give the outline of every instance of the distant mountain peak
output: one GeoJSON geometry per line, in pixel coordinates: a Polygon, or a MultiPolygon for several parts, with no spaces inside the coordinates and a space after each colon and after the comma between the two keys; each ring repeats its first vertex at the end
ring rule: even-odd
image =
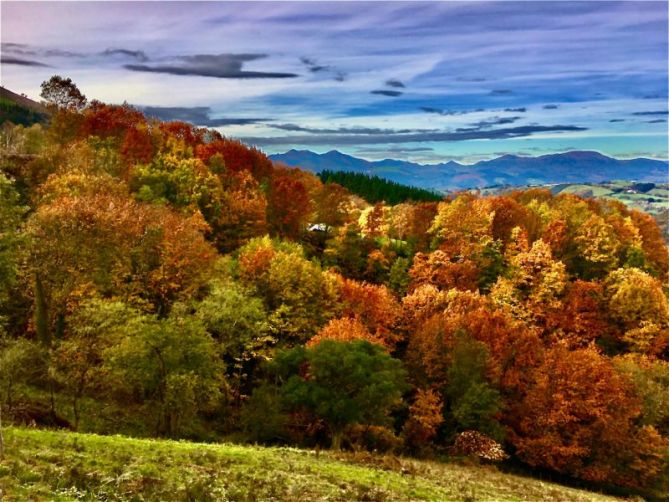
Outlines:
{"type": "Polygon", "coordinates": [[[553,156],[557,156],[568,157],[576,159],[595,159],[618,160],[616,159],[602,154],[602,153],[595,151],[591,151],[585,150],[581,151],[575,150],[577,151],[570,151],[562,153],[558,153],[545,155],[543,157],[553,156]]]}

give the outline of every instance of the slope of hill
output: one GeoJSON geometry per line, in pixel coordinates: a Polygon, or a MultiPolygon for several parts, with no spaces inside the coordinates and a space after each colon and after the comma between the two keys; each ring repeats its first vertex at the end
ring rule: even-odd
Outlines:
{"type": "Polygon", "coordinates": [[[267,448],[222,444],[204,444],[179,441],[130,439],[123,437],[11,428],[5,431],[5,459],[0,461],[0,499],[5,500],[199,500],[435,500],[486,500],[601,501],[614,499],[593,493],[500,472],[493,468],[412,460],[390,456],[320,453],[292,448],[267,448]]]}
{"type": "Polygon", "coordinates": [[[347,155],[334,150],[321,155],[310,151],[291,150],[283,154],[270,155],[271,160],[293,166],[297,166],[317,172],[324,170],[356,172],[379,176],[399,183],[431,189],[446,190],[481,187],[496,185],[518,185],[585,182],[594,183],[616,179],[658,182],[667,182],[669,162],[642,158],[627,160],[611,158],[596,152],[578,151],[534,157],[507,155],[492,160],[482,161],[472,165],[464,165],[453,161],[439,164],[418,164],[412,162],[388,159],[373,162],[347,155]]]}
{"type": "Polygon", "coordinates": [[[0,87],[0,125],[6,121],[10,121],[15,124],[27,126],[37,123],[45,122],[48,117],[48,111],[43,105],[24,96],[15,93],[3,87],[0,87]]]}

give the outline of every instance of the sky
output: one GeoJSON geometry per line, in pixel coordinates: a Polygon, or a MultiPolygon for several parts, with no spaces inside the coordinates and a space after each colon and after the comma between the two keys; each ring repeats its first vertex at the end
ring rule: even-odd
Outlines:
{"type": "Polygon", "coordinates": [[[55,74],[71,77],[88,98],[111,103],[127,102],[158,118],[185,120],[217,129],[226,136],[238,138],[270,154],[303,148],[321,153],[334,149],[369,160],[392,158],[431,163],[453,160],[470,163],[507,154],[540,155],[571,150],[593,150],[619,158],[646,157],[668,159],[668,1],[394,2],[19,2],[3,0],[0,4],[2,53],[0,81],[4,87],[39,100],[40,83],[55,74]]]}

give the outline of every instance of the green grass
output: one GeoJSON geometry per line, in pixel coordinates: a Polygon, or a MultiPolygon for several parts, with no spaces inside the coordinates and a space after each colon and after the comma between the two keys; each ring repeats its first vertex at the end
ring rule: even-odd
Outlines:
{"type": "Polygon", "coordinates": [[[609,188],[593,184],[575,184],[571,185],[567,185],[560,193],[572,193],[577,194],[587,193],[591,196],[598,197],[606,196],[612,193],[609,188]]]}
{"type": "Polygon", "coordinates": [[[56,501],[79,500],[158,500],[162,501],[253,500],[317,500],[350,501],[358,500],[511,501],[535,500],[550,501],[585,501],[614,500],[607,497],[533,479],[501,473],[494,467],[420,461],[381,455],[306,451],[293,448],[270,448],[224,444],[207,444],[162,440],[153,440],[7,427],[5,434],[5,459],[0,461],[0,501],[43,500],[56,501]]]}

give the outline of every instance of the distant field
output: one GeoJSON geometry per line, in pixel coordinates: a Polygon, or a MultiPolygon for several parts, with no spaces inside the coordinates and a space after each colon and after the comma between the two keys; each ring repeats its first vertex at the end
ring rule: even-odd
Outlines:
{"type": "Polygon", "coordinates": [[[533,479],[500,473],[494,467],[469,466],[403,459],[391,456],[320,453],[292,448],[269,448],[221,444],[205,444],[160,440],[150,440],[15,428],[5,429],[5,459],[0,461],[0,501],[42,500],[66,501],[75,500],[159,500],[163,501],[256,500],[285,500],[380,501],[403,500],[464,501],[602,501],[616,499],[533,479]]]}
{"type": "Polygon", "coordinates": [[[613,193],[610,188],[605,187],[596,185],[580,184],[576,184],[572,185],[567,185],[558,193],[573,193],[579,195],[593,196],[598,197],[602,197],[610,195],[613,193]]]}

